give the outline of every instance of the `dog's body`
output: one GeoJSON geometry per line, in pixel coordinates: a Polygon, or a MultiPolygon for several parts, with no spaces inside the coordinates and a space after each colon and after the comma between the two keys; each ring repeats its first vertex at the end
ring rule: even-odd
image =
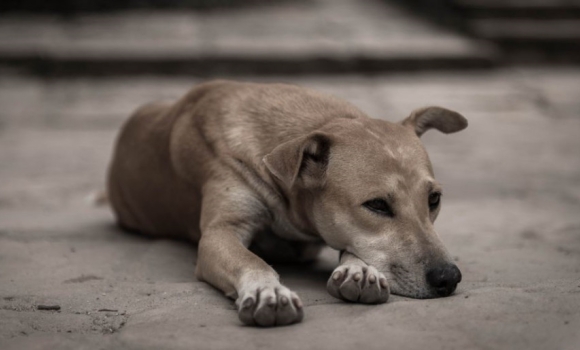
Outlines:
{"type": "Polygon", "coordinates": [[[346,300],[373,303],[386,302],[390,287],[399,294],[422,297],[451,294],[461,276],[431,227],[439,208],[431,209],[432,194],[441,192],[434,179],[428,158],[417,136],[431,127],[447,132],[458,131],[466,126],[466,120],[456,113],[435,107],[417,111],[401,124],[372,119],[347,102],[302,88],[280,84],[257,84],[217,81],[199,85],[174,104],[151,104],[140,108],[125,125],[118,140],[109,174],[108,193],[112,207],[121,227],[155,236],[187,238],[199,243],[196,275],[237,300],[240,318],[245,324],[280,325],[302,320],[302,305],[298,296],[279,283],[278,274],[249,248],[251,244],[260,252],[293,257],[299,261],[313,258],[323,242],[343,252],[340,265],[329,280],[328,289],[332,295],[346,300]],[[445,285],[433,286],[433,279],[444,280],[445,285]],[[280,247],[288,251],[271,251],[280,247]]]}

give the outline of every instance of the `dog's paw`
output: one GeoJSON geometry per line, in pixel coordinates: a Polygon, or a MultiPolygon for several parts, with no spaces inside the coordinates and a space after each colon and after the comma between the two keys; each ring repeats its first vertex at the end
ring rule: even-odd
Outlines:
{"type": "Polygon", "coordinates": [[[252,288],[241,293],[236,301],[239,318],[245,325],[254,325],[266,327],[286,325],[299,322],[303,319],[303,305],[298,295],[280,284],[273,286],[265,286],[252,288]]]}
{"type": "Polygon", "coordinates": [[[368,304],[378,304],[387,302],[390,292],[387,280],[385,276],[372,266],[363,266],[352,264],[338,266],[332,274],[327,283],[327,289],[330,294],[336,298],[352,302],[356,302],[368,304]]]}

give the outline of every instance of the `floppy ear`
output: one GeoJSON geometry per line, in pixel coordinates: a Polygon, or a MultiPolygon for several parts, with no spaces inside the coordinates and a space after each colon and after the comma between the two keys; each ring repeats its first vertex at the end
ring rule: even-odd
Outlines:
{"type": "Polygon", "coordinates": [[[330,153],[331,139],[325,134],[316,132],[306,136],[291,140],[278,146],[269,154],[264,157],[263,161],[269,171],[285,185],[287,189],[291,189],[296,183],[300,182],[304,187],[311,188],[322,186],[324,183],[326,168],[328,163],[330,153]]]}
{"type": "Polygon", "coordinates": [[[422,108],[413,111],[410,116],[403,120],[400,124],[413,128],[418,136],[420,136],[430,129],[434,128],[446,134],[457,132],[466,128],[468,124],[467,119],[457,112],[440,107],[432,106],[428,107],[422,108]]]}

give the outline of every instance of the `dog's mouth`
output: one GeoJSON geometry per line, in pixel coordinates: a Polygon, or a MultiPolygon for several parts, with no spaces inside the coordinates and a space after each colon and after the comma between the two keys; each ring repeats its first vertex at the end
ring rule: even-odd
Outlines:
{"type": "MultiPolygon", "coordinates": [[[[449,278],[443,273],[439,273],[439,277],[443,276],[443,278],[436,279],[428,274],[426,276],[411,273],[403,267],[399,266],[393,267],[385,274],[389,282],[389,286],[392,294],[418,299],[426,299],[446,297],[451,295],[455,292],[457,285],[461,280],[461,275],[459,272],[459,277],[449,278]]],[[[440,272],[439,271],[431,272],[431,274],[440,272]]]]}
{"type": "Polygon", "coordinates": [[[392,284],[391,289],[392,294],[411,298],[418,299],[430,299],[446,297],[452,295],[456,288],[456,286],[449,289],[445,291],[436,290],[425,288],[410,288],[404,285],[402,286],[396,282],[392,284]]]}
{"type": "Polygon", "coordinates": [[[397,269],[394,269],[386,273],[391,293],[393,294],[411,298],[420,299],[432,298],[431,293],[426,286],[426,281],[422,281],[409,273],[403,272],[397,269]]]}

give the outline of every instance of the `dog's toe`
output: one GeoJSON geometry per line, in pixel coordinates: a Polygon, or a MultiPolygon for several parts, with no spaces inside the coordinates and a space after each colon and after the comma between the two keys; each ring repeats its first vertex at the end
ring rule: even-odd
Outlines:
{"type": "Polygon", "coordinates": [[[347,277],[340,287],[339,289],[340,293],[344,299],[354,302],[358,301],[361,294],[364,278],[364,272],[361,267],[356,266],[349,268],[349,273],[347,277]]]}
{"type": "Polygon", "coordinates": [[[386,278],[385,276],[373,267],[369,266],[366,276],[364,286],[361,291],[360,299],[359,300],[361,303],[374,304],[384,303],[388,300],[390,293],[386,278]]]}
{"type": "Polygon", "coordinates": [[[241,322],[247,325],[256,325],[253,317],[254,311],[256,308],[256,299],[254,296],[248,295],[243,298],[239,298],[237,302],[238,306],[238,315],[241,322]]]}
{"type": "Polygon", "coordinates": [[[266,288],[260,292],[259,303],[254,314],[254,319],[256,323],[260,326],[266,327],[275,325],[276,317],[276,311],[277,301],[276,297],[275,290],[271,288],[266,288]]]}
{"type": "Polygon", "coordinates": [[[348,267],[344,266],[338,266],[334,271],[329,279],[327,283],[327,291],[334,297],[340,299],[344,299],[340,293],[339,289],[345,280],[347,276],[348,272],[348,267]]]}
{"type": "Polygon", "coordinates": [[[337,298],[354,302],[358,301],[365,275],[365,267],[354,265],[347,266],[339,266],[333,273],[327,283],[327,289],[331,295],[337,298]]]}
{"type": "Polygon", "coordinates": [[[296,294],[286,289],[284,290],[278,290],[278,300],[276,316],[276,325],[286,325],[301,321],[303,317],[303,306],[301,301],[296,294]]]}

